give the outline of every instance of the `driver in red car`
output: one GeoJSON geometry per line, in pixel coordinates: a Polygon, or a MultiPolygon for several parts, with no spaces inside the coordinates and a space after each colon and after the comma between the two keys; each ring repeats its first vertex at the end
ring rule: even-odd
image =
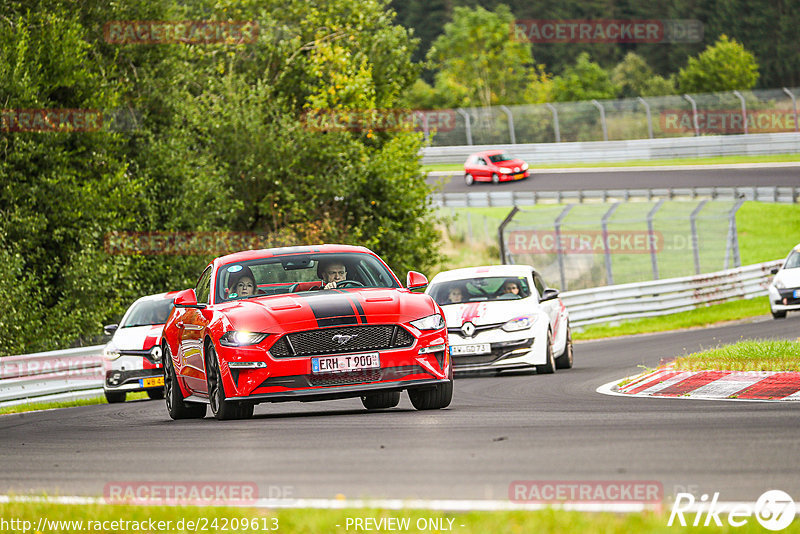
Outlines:
{"type": "Polygon", "coordinates": [[[324,285],[323,289],[330,289],[338,287],[336,283],[347,279],[347,273],[345,265],[341,262],[336,261],[329,263],[321,264],[319,273],[322,279],[324,285]]]}

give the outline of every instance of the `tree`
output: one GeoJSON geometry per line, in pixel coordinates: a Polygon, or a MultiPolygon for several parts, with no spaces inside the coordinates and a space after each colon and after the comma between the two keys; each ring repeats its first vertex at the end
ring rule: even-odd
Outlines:
{"type": "Polygon", "coordinates": [[[642,57],[633,52],[629,52],[625,57],[614,69],[612,73],[612,82],[619,87],[618,98],[628,98],[640,96],[657,96],[674,94],[675,90],[673,81],[657,75],[653,71],[642,57]]]}
{"type": "Polygon", "coordinates": [[[735,40],[730,40],[724,33],[714,44],[710,46],[696,58],[689,58],[687,66],[681,69],[677,77],[680,91],[686,93],[699,93],[749,89],[755,86],[758,80],[758,66],[754,56],[735,40]]]}
{"type": "Polygon", "coordinates": [[[515,18],[507,6],[500,3],[493,12],[480,7],[473,8],[455,7],[452,21],[445,25],[445,32],[434,41],[427,58],[437,67],[436,86],[438,91],[462,96],[459,102],[453,102],[453,106],[485,106],[522,103],[525,89],[536,72],[531,55],[531,45],[515,38],[511,30],[515,18]]]}
{"type": "Polygon", "coordinates": [[[615,98],[619,90],[617,86],[612,82],[608,72],[597,64],[591,61],[589,54],[584,52],[579,55],[575,63],[564,70],[563,74],[553,78],[553,99],[560,102],[615,98]]]}

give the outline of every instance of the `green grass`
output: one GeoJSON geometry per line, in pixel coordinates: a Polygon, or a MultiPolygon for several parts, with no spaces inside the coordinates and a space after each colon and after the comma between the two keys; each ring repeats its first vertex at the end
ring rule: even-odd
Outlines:
{"type": "Polygon", "coordinates": [[[583,340],[666,331],[687,328],[708,326],[716,323],[742,319],[769,314],[769,305],[766,297],[752,299],[732,301],[700,308],[694,310],[661,316],[627,321],[612,326],[608,324],[590,325],[580,329],[576,328],[573,334],[575,340],[583,340]]]}
{"type": "MultiPolygon", "coordinates": [[[[51,409],[102,404],[108,404],[104,396],[66,401],[44,402],[32,403],[0,408],[0,415],[44,410],[51,409]]],[[[127,401],[139,400],[148,398],[146,392],[127,393],[127,401]]]]}
{"type": "MultiPolygon", "coordinates": [[[[616,167],[647,166],[685,165],[714,165],[748,163],[800,162],[800,154],[780,154],[778,155],[756,155],[750,156],[744,155],[724,156],[701,158],[689,158],[646,160],[635,160],[619,162],[598,162],[594,163],[572,162],[545,164],[536,164],[532,169],[575,168],[616,167]]],[[[463,164],[427,164],[422,166],[423,171],[463,171],[463,164]]]]}
{"type": "Polygon", "coordinates": [[[800,205],[778,204],[755,202],[745,202],[741,207],[736,217],[742,265],[747,265],[775,259],[781,259],[786,257],[792,248],[800,242],[800,205]]]}
{"type": "Polygon", "coordinates": [[[765,340],[746,340],[677,358],[673,365],[678,369],[691,371],[704,370],[761,371],[800,371],[800,343],[793,341],[781,340],[777,341],[765,340]]]}
{"type": "MultiPolygon", "coordinates": [[[[617,534],[667,532],[719,532],[738,533],[764,532],[753,516],[742,527],[732,528],[727,523],[727,515],[720,514],[724,527],[694,527],[668,526],[669,506],[664,511],[624,514],[571,512],[555,510],[453,513],[421,510],[344,509],[340,510],[294,509],[271,510],[223,507],[171,507],[108,505],[72,505],[12,502],[0,505],[0,518],[7,521],[12,519],[31,522],[13,531],[23,532],[22,528],[29,527],[28,532],[35,532],[40,518],[46,518],[50,521],[83,521],[83,531],[106,532],[218,532],[226,525],[229,532],[267,532],[323,534],[328,533],[363,532],[346,521],[361,518],[409,520],[408,532],[452,532],[456,534],[503,534],[548,533],[617,534]],[[439,519],[446,528],[417,528],[417,520],[439,519]],[[110,521],[137,521],[144,525],[122,524],[113,529],[94,527],[98,521],[112,527],[110,521]],[[168,528],[149,530],[149,520],[171,522],[160,525],[168,528]],[[255,522],[258,528],[242,528],[242,519],[255,522]],[[181,520],[184,528],[175,528],[181,520]],[[277,530],[271,530],[277,521],[277,530]]],[[[42,527],[43,533],[80,532],[77,528],[47,528],[42,527]]],[[[796,521],[780,532],[791,533],[800,532],[800,521],[796,521]]],[[[694,521],[694,514],[684,514],[688,525],[694,521]]],[[[398,532],[398,530],[374,529],[378,532],[398,532]]]]}

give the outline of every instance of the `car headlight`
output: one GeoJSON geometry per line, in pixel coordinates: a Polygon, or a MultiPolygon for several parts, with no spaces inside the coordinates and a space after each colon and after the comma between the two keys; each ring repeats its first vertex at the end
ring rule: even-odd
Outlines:
{"type": "Polygon", "coordinates": [[[443,318],[440,314],[435,314],[417,320],[411,321],[410,324],[416,328],[420,330],[437,330],[445,327],[445,322],[443,318]]]}
{"type": "Polygon", "coordinates": [[[264,340],[269,335],[265,333],[242,331],[228,331],[220,337],[220,345],[228,347],[235,347],[255,345],[264,340]]]}
{"type": "Polygon", "coordinates": [[[502,174],[510,174],[513,172],[512,169],[506,168],[501,168],[499,169],[502,174]]]}
{"type": "Polygon", "coordinates": [[[773,284],[776,289],[785,289],[785,285],[782,281],[778,280],[774,280],[773,284]]]}
{"type": "Polygon", "coordinates": [[[501,328],[505,331],[510,332],[528,329],[534,325],[536,321],[536,316],[522,316],[510,320],[505,323],[501,328]]]}
{"type": "Polygon", "coordinates": [[[103,351],[103,359],[111,361],[118,359],[121,355],[119,351],[115,346],[111,345],[107,345],[103,351]]]}
{"type": "Polygon", "coordinates": [[[521,167],[523,171],[527,170],[529,167],[530,166],[526,163],[523,163],[522,167],[521,167]]]}

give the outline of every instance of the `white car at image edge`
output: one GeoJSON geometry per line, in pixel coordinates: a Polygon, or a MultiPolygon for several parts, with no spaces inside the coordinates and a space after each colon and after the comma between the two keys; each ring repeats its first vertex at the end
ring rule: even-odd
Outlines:
{"type": "Polygon", "coordinates": [[[444,310],[453,365],[456,373],[533,369],[539,374],[551,374],[557,369],[571,368],[573,364],[573,351],[568,312],[558,296],[558,290],[547,287],[540,274],[529,265],[500,265],[466,268],[442,272],[435,276],[426,290],[444,310]]]}
{"type": "Polygon", "coordinates": [[[781,267],[773,269],[772,272],[775,276],[772,282],[768,287],[769,302],[772,315],[775,319],[785,318],[788,311],[800,310],[800,243],[792,249],[781,267]]]}
{"type": "Polygon", "coordinates": [[[102,351],[105,362],[104,393],[109,404],[124,402],[128,392],[145,391],[151,399],[162,399],[164,392],[164,375],[161,348],[161,339],[165,322],[173,306],[173,302],[176,291],[142,297],[134,302],[128,309],[119,324],[108,325],[104,327],[105,332],[113,336],[102,351]]]}

